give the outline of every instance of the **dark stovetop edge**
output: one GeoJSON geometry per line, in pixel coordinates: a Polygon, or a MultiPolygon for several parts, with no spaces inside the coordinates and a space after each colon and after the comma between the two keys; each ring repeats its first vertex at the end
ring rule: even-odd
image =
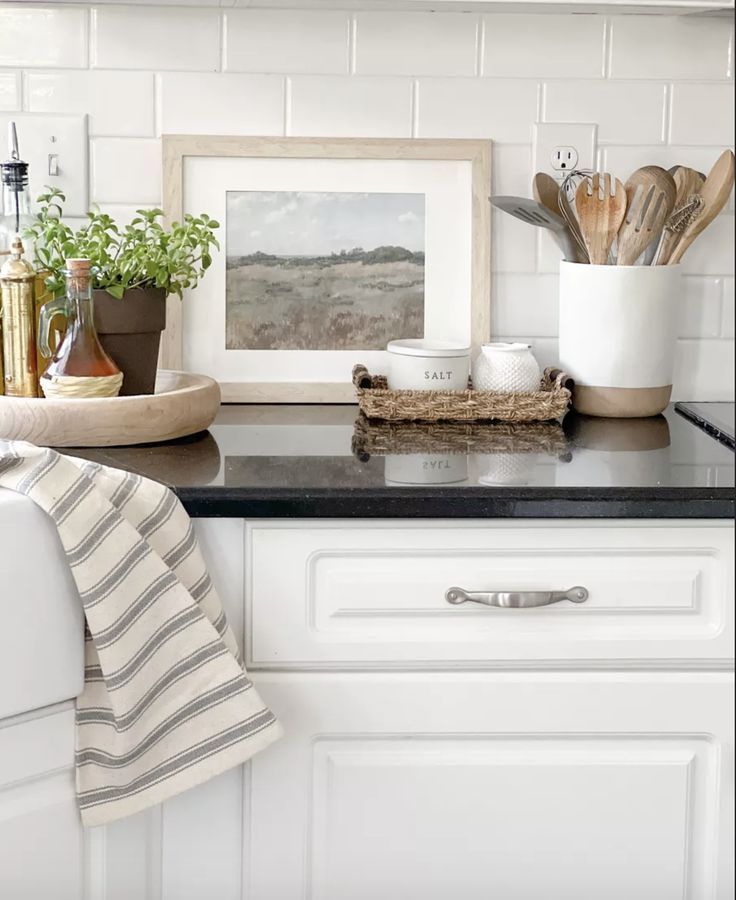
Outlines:
{"type": "Polygon", "coordinates": [[[538,488],[502,487],[488,493],[460,488],[423,486],[415,488],[318,489],[297,491],[287,488],[246,488],[219,486],[213,487],[173,488],[189,514],[196,517],[269,518],[586,518],[732,519],[736,510],[733,490],[711,488],[620,487],[594,493],[589,488],[561,487],[538,488]]]}

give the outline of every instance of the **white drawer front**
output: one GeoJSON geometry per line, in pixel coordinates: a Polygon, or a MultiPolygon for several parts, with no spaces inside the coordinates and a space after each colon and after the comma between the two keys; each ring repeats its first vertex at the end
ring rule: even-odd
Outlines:
{"type": "Polygon", "coordinates": [[[723,664],[732,656],[733,622],[733,527],[725,524],[556,522],[509,523],[411,522],[352,523],[250,522],[247,532],[248,663],[253,667],[467,664],[499,665],[534,661],[560,664],[629,662],[723,664]],[[535,608],[494,608],[470,602],[454,607],[444,597],[452,585],[471,591],[564,591],[579,584],[590,592],[584,603],[563,602],[535,608]]]}

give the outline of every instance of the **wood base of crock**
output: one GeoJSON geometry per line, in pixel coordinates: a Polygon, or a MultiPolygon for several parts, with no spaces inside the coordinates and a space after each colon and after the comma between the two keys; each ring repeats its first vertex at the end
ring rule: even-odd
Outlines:
{"type": "Polygon", "coordinates": [[[586,415],[619,418],[640,418],[658,415],[665,409],[670,400],[673,385],[650,388],[621,388],[589,386],[576,384],[573,390],[572,404],[575,410],[586,415]]]}

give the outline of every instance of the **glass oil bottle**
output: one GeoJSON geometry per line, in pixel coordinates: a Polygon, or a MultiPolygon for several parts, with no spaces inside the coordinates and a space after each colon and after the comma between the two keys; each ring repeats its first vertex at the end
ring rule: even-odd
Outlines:
{"type": "Polygon", "coordinates": [[[41,354],[52,359],[40,379],[41,387],[46,398],[115,397],[119,392],[124,377],[118,367],[101,346],[94,324],[94,319],[91,263],[89,259],[66,259],[66,295],[46,303],[41,309],[39,340],[41,354]],[[57,315],[66,315],[67,323],[65,335],[53,356],[49,343],[52,322],[57,315]]]}

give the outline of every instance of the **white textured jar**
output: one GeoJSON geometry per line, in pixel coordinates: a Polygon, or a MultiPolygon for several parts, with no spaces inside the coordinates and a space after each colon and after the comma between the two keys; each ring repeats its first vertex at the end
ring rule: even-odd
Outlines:
{"type": "Polygon", "coordinates": [[[390,361],[387,376],[389,389],[397,390],[467,390],[470,364],[470,347],[450,342],[414,339],[392,341],[387,345],[390,361]]]}
{"type": "Polygon", "coordinates": [[[671,397],[680,300],[681,278],[680,266],[619,266],[578,264],[562,261],[560,271],[559,350],[560,367],[574,379],[573,405],[580,413],[608,417],[642,417],[656,415],[664,410],[671,397]]]}
{"type": "Polygon", "coordinates": [[[540,386],[541,376],[540,368],[531,351],[530,344],[497,342],[482,345],[480,353],[473,365],[473,387],[478,390],[508,393],[521,393],[538,390],[540,386]]]}

